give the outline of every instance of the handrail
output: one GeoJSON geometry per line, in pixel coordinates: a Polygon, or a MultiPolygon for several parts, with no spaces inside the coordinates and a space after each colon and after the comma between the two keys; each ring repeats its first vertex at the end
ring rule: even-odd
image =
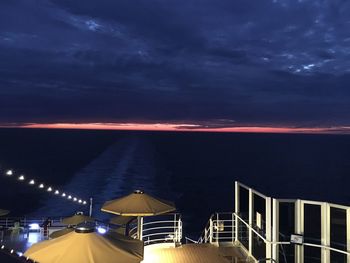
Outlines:
{"type": "Polygon", "coordinates": [[[196,242],[199,243],[217,243],[221,241],[223,242],[234,241],[234,236],[235,218],[231,215],[233,215],[232,212],[222,212],[218,213],[215,213],[211,215],[205,227],[200,236],[196,242]],[[223,216],[230,216],[230,219],[227,219],[223,216]],[[230,229],[231,230],[226,230],[226,229],[230,229]],[[230,234],[230,236],[226,235],[230,234]]]}
{"type": "MultiPolygon", "coordinates": [[[[176,244],[181,243],[182,237],[182,225],[181,214],[169,214],[151,217],[143,218],[148,221],[142,223],[142,239],[145,245],[148,245],[156,243],[168,243],[170,242],[176,244]],[[163,216],[164,220],[160,220],[163,216]],[[172,220],[168,219],[171,217],[173,218],[172,220]],[[152,219],[155,218],[154,222],[152,219]]],[[[136,238],[137,227],[136,225],[129,230],[129,235],[136,238]]]]}
{"type": "MultiPolygon", "coordinates": [[[[262,239],[265,243],[275,245],[288,245],[292,243],[290,242],[286,241],[280,242],[282,241],[275,242],[266,240],[266,238],[265,238],[258,233],[254,228],[247,223],[235,213],[233,213],[235,216],[249,228],[262,239]]],[[[303,245],[313,247],[321,248],[333,251],[347,255],[350,255],[350,252],[345,251],[330,247],[330,246],[321,245],[317,244],[307,243],[303,243],[303,245]]]]}

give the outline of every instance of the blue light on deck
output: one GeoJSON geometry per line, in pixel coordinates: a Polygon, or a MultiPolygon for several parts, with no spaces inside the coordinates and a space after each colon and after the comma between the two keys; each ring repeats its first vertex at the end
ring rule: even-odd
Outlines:
{"type": "Polygon", "coordinates": [[[39,224],[37,223],[31,223],[33,224],[29,224],[29,230],[39,230],[40,228],[39,224]]]}
{"type": "Polygon", "coordinates": [[[97,231],[98,233],[103,235],[103,233],[104,235],[107,231],[108,230],[102,227],[97,227],[97,231]]]}

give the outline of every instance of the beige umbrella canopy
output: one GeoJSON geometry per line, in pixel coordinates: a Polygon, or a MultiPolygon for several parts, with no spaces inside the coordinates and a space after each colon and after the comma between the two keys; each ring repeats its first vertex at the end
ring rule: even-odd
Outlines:
{"type": "Polygon", "coordinates": [[[159,199],[157,199],[147,194],[142,191],[136,190],[135,192],[124,197],[106,202],[101,209],[102,211],[118,215],[127,216],[150,216],[162,214],[176,210],[176,209],[173,203],[159,199]]]}
{"type": "Polygon", "coordinates": [[[0,209],[0,216],[4,216],[10,213],[10,211],[6,210],[0,209]]]}
{"type": "Polygon", "coordinates": [[[88,222],[95,222],[95,218],[94,220],[92,217],[76,214],[76,215],[66,218],[65,217],[62,221],[63,224],[70,225],[77,225],[81,223],[88,222]]]}
{"type": "Polygon", "coordinates": [[[171,202],[155,198],[139,190],[137,190],[132,193],[124,197],[106,202],[101,209],[101,211],[123,216],[137,216],[138,220],[137,229],[137,235],[139,239],[142,239],[142,216],[151,216],[163,214],[174,211],[176,210],[175,205],[171,202]]]}
{"type": "Polygon", "coordinates": [[[49,235],[50,238],[52,239],[60,237],[66,234],[70,233],[74,231],[74,228],[64,228],[66,229],[62,229],[54,232],[49,235]]]}
{"type": "Polygon", "coordinates": [[[125,225],[129,223],[133,220],[137,218],[134,216],[117,216],[113,218],[108,221],[112,224],[119,225],[125,225]]]}
{"type": "Polygon", "coordinates": [[[143,257],[143,243],[140,241],[116,234],[112,237],[108,235],[103,236],[91,231],[86,233],[79,233],[79,227],[75,231],[54,239],[37,243],[27,250],[24,255],[32,259],[41,263],[103,263],[138,263],[142,261],[143,257]]]}

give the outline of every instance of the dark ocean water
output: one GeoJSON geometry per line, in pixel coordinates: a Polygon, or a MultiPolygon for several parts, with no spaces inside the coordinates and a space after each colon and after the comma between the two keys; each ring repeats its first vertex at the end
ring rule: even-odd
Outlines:
{"type": "MultiPolygon", "coordinates": [[[[0,166],[2,175],[4,169],[12,168],[17,172],[44,182],[87,199],[92,196],[94,200],[94,216],[104,220],[108,215],[98,212],[104,201],[116,198],[140,188],[149,193],[175,202],[179,211],[183,214],[185,234],[196,237],[202,230],[211,213],[218,211],[232,211],[234,204],[234,181],[238,180],[272,197],[285,198],[296,198],[327,201],[350,205],[350,136],[340,135],[247,134],[144,132],[95,131],[62,130],[0,129],[0,166]]],[[[26,215],[37,216],[46,215],[55,216],[68,215],[83,208],[63,199],[38,190],[0,175],[0,208],[10,209],[13,215],[26,215]]]]}

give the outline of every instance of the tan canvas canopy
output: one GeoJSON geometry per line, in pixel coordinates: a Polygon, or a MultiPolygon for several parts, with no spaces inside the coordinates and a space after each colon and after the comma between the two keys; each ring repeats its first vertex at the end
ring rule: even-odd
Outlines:
{"type": "Polygon", "coordinates": [[[74,228],[67,228],[60,230],[56,231],[49,235],[49,237],[53,239],[56,238],[57,238],[66,234],[70,233],[74,231],[74,228]]]}
{"type": "Polygon", "coordinates": [[[129,223],[131,221],[137,218],[134,216],[117,216],[110,219],[110,223],[112,224],[119,225],[125,225],[129,223]]]}
{"type": "Polygon", "coordinates": [[[83,215],[78,215],[78,214],[67,218],[64,218],[62,221],[63,224],[70,225],[77,225],[84,222],[93,222],[96,220],[92,218],[91,217],[83,215]]]}
{"type": "Polygon", "coordinates": [[[10,211],[6,210],[0,209],[0,216],[2,216],[6,215],[10,213],[10,211]]]}
{"type": "Polygon", "coordinates": [[[143,242],[120,235],[114,234],[113,237],[100,235],[94,232],[88,233],[83,233],[71,232],[58,238],[38,243],[34,245],[23,254],[32,259],[41,263],[119,263],[138,263],[142,261],[143,257],[143,242]]]}
{"type": "Polygon", "coordinates": [[[157,199],[141,191],[138,190],[133,193],[127,196],[117,199],[106,202],[101,209],[102,211],[118,215],[127,216],[150,216],[162,214],[174,211],[176,209],[173,203],[159,199],[157,199]]]}
{"type": "Polygon", "coordinates": [[[133,191],[133,193],[121,198],[109,201],[106,202],[101,209],[101,211],[123,216],[137,216],[138,221],[137,224],[137,235],[138,239],[142,240],[142,230],[143,218],[141,217],[147,216],[151,216],[163,214],[176,210],[175,205],[171,202],[155,198],[139,190],[133,191]]]}

